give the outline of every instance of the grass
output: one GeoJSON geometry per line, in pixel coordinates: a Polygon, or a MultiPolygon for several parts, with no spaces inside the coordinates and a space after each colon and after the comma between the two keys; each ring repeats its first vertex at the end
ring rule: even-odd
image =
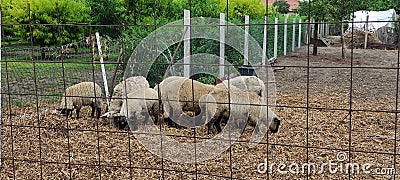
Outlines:
{"type": "MultiPolygon", "coordinates": [[[[24,105],[32,103],[35,98],[27,98],[24,94],[35,95],[36,91],[42,99],[48,99],[52,102],[57,102],[64,92],[64,83],[66,88],[67,87],[74,84],[85,81],[92,81],[93,77],[93,71],[97,83],[102,86],[103,85],[102,81],[100,64],[91,65],[92,59],[90,56],[85,57],[71,58],[62,60],[52,60],[36,62],[26,58],[31,56],[26,54],[22,54],[3,58],[1,63],[3,92],[12,95],[12,99],[10,103],[14,105],[24,105]],[[35,75],[36,77],[36,83],[35,80],[35,75]]],[[[115,64],[105,64],[105,66],[107,73],[111,74],[115,68],[115,64]]]]}

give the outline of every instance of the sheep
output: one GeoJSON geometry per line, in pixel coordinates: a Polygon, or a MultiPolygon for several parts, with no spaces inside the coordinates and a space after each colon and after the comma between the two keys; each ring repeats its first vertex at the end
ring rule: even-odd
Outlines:
{"type": "Polygon", "coordinates": [[[72,111],[76,108],[76,118],[79,118],[80,109],[84,106],[91,106],[92,110],[91,117],[93,117],[96,110],[96,118],[99,119],[101,111],[103,104],[102,95],[102,91],[101,87],[97,84],[93,82],[82,82],[77,84],[76,84],[67,88],[66,91],[61,99],[61,103],[59,109],[56,109],[61,111],[61,114],[68,116],[72,116],[72,111]]]}
{"type": "MultiPolygon", "coordinates": [[[[127,94],[126,99],[124,99],[121,109],[119,113],[118,121],[126,122],[126,118],[127,119],[132,122],[132,130],[137,130],[138,125],[148,124],[148,120],[150,115],[154,119],[154,123],[157,124],[159,113],[158,92],[151,88],[143,88],[127,94]]],[[[119,123],[119,128],[122,129],[126,126],[126,123],[119,123]]]]}
{"type": "MultiPolygon", "coordinates": [[[[160,88],[161,86],[161,90],[162,90],[166,87],[165,86],[176,80],[182,80],[182,81],[188,78],[177,76],[171,76],[169,77],[168,77],[165,79],[159,84],[154,87],[154,91],[155,89],[156,91],[162,93],[163,91],[160,91],[159,87],[160,88]]],[[[160,94],[161,96],[163,95],[161,94],[160,94]]]]}
{"type": "Polygon", "coordinates": [[[196,126],[203,123],[196,119],[202,116],[198,116],[201,112],[199,105],[199,99],[204,95],[206,95],[214,89],[213,85],[204,84],[195,80],[184,78],[178,78],[166,84],[165,84],[163,89],[161,89],[161,98],[164,109],[164,111],[169,118],[178,119],[182,119],[182,116],[188,116],[186,112],[193,112],[196,116],[195,118],[188,121],[182,122],[178,122],[179,125],[189,127],[196,126]]]}
{"type": "Polygon", "coordinates": [[[221,82],[227,85],[229,82],[231,86],[232,85],[236,87],[247,91],[256,93],[257,94],[262,97],[265,97],[266,91],[265,85],[263,81],[257,77],[255,76],[240,76],[227,80],[221,82]]]}
{"type": "Polygon", "coordinates": [[[126,80],[121,82],[114,87],[113,94],[112,98],[110,102],[110,106],[108,108],[108,112],[103,115],[103,117],[117,117],[123,103],[122,99],[123,95],[127,94],[136,90],[144,88],[149,88],[149,84],[147,80],[142,76],[136,76],[128,78],[126,80]]]}
{"type": "Polygon", "coordinates": [[[256,126],[257,122],[260,122],[260,127],[263,126],[269,127],[270,131],[273,133],[277,133],[280,123],[280,119],[273,113],[271,109],[264,105],[266,101],[261,97],[254,93],[248,92],[234,86],[230,86],[229,88],[224,84],[218,84],[208,95],[203,97],[200,101],[201,108],[206,110],[206,120],[212,117],[210,121],[207,125],[208,127],[208,133],[212,135],[212,130],[214,125],[216,126],[218,133],[222,131],[220,123],[223,118],[226,119],[233,118],[231,119],[235,122],[231,124],[235,124],[239,126],[244,125],[243,130],[247,124],[254,127],[258,130],[256,126]]]}
{"type": "MultiPolygon", "coordinates": [[[[161,97],[164,97],[165,95],[163,90],[164,90],[166,85],[171,83],[172,82],[176,80],[183,80],[187,79],[187,78],[179,76],[170,76],[166,78],[159,84],[156,84],[153,89],[156,90],[159,94],[160,99],[159,99],[161,107],[162,107],[162,104],[161,97]]],[[[178,126],[169,118],[168,113],[166,113],[163,109],[159,109],[161,110],[160,112],[162,115],[164,122],[166,123],[170,126],[178,126]]]]}

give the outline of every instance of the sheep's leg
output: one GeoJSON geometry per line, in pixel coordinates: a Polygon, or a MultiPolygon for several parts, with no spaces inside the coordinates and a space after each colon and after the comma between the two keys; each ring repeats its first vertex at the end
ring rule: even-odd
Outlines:
{"type": "MultiPolygon", "coordinates": [[[[81,108],[77,108],[76,111],[76,118],[79,119],[80,109],[81,108]]],[[[72,117],[72,114],[71,115],[72,117]]]]}
{"type": "Polygon", "coordinates": [[[93,119],[94,117],[95,110],[96,110],[94,105],[91,105],[92,109],[91,116],[93,119]]]}
{"type": "Polygon", "coordinates": [[[217,130],[217,131],[219,134],[222,130],[220,123],[221,123],[222,116],[217,117],[215,119],[215,117],[211,119],[209,123],[207,124],[208,128],[208,134],[213,134],[213,127],[215,126],[217,130]]]}
{"type": "Polygon", "coordinates": [[[154,122],[155,125],[158,125],[159,123],[159,118],[160,120],[159,116],[158,111],[154,112],[153,110],[152,114],[154,115],[152,115],[154,122]]]}
{"type": "Polygon", "coordinates": [[[212,118],[208,124],[207,123],[208,129],[208,134],[213,134],[213,131],[212,133],[213,129],[214,123],[215,120],[213,119],[212,118]]]}
{"type": "Polygon", "coordinates": [[[221,124],[221,119],[224,117],[220,116],[219,116],[215,124],[214,124],[216,128],[218,133],[220,133],[222,131],[221,124]]]}
{"type": "Polygon", "coordinates": [[[254,128],[255,133],[259,133],[260,129],[259,131],[259,124],[257,123],[254,128]]]}
{"type": "Polygon", "coordinates": [[[144,120],[143,125],[147,125],[150,124],[149,121],[149,117],[150,119],[149,113],[145,112],[141,115],[144,115],[144,120]]]}
{"type": "Polygon", "coordinates": [[[68,109],[65,110],[65,114],[68,118],[68,116],[72,117],[72,110],[68,109]]]}
{"type": "Polygon", "coordinates": [[[138,120],[136,116],[136,114],[133,114],[129,119],[129,120],[131,123],[132,124],[132,128],[130,128],[134,131],[138,129],[138,121],[137,123],[138,120]]]}
{"type": "Polygon", "coordinates": [[[247,121],[242,122],[244,123],[239,123],[239,127],[241,130],[241,136],[243,134],[247,125],[247,121]]]}
{"type": "Polygon", "coordinates": [[[175,127],[175,128],[180,129],[182,128],[180,124],[179,126],[180,121],[180,117],[174,114],[174,111],[172,106],[170,109],[170,117],[173,117],[172,118],[171,120],[171,118],[170,119],[172,123],[175,127]],[[174,122],[173,118],[174,119],[178,121],[179,122],[174,122]]]}
{"type": "Polygon", "coordinates": [[[101,108],[96,108],[96,114],[97,112],[96,116],[98,116],[95,118],[99,119],[101,114],[101,108]]]}

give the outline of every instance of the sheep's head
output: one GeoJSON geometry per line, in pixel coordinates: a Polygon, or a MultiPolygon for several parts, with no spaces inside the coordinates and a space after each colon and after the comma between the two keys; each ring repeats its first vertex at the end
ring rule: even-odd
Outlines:
{"type": "Polygon", "coordinates": [[[61,108],[56,110],[60,111],[60,114],[66,116],[70,116],[71,115],[72,117],[72,113],[73,109],[62,108],[61,110],[61,108]]]}
{"type": "Polygon", "coordinates": [[[269,130],[273,133],[277,133],[278,130],[280,125],[281,121],[278,117],[274,116],[271,123],[269,127],[269,130]]]}
{"type": "Polygon", "coordinates": [[[121,130],[125,128],[128,123],[127,124],[126,117],[122,116],[114,116],[114,121],[117,127],[121,130]]]}

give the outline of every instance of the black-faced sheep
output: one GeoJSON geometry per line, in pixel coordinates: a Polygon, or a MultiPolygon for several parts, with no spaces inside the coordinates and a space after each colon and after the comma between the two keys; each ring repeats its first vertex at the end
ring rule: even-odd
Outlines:
{"type": "MultiPolygon", "coordinates": [[[[128,94],[126,99],[123,100],[123,104],[119,113],[119,121],[126,122],[126,119],[132,123],[132,130],[136,130],[139,125],[149,124],[148,121],[150,117],[154,119],[154,123],[157,124],[159,113],[158,92],[153,89],[149,88],[145,88],[134,91],[128,94]]],[[[122,129],[127,125],[120,122],[118,122],[119,128],[122,129]]]]}
{"type": "Polygon", "coordinates": [[[184,78],[180,78],[166,84],[162,90],[161,88],[161,98],[164,110],[168,117],[173,119],[178,120],[185,118],[187,120],[177,122],[179,125],[187,127],[192,127],[205,124],[197,118],[201,118],[201,110],[199,105],[199,101],[201,97],[208,94],[214,89],[213,85],[204,84],[195,80],[184,78]],[[184,112],[191,112],[195,114],[196,118],[193,118],[184,112]]]}
{"type": "MultiPolygon", "coordinates": [[[[166,78],[161,82],[154,87],[154,91],[155,89],[159,94],[161,106],[162,104],[161,97],[165,97],[165,89],[166,85],[167,85],[176,80],[182,80],[182,81],[187,79],[187,78],[179,76],[170,76],[166,78]]],[[[171,126],[176,126],[176,124],[168,117],[168,113],[164,113],[166,112],[162,109],[161,110],[163,111],[161,111],[163,119],[163,120],[171,126]]]]}
{"type": "Polygon", "coordinates": [[[96,118],[99,119],[101,111],[103,104],[102,95],[102,91],[101,87],[97,84],[93,82],[82,82],[69,87],[66,90],[66,91],[61,99],[61,103],[59,109],[57,110],[61,110],[61,114],[68,116],[72,116],[72,111],[76,108],[76,118],[79,118],[80,109],[84,106],[91,106],[92,110],[91,117],[93,117],[96,110],[96,118]]]}
{"type": "Polygon", "coordinates": [[[264,99],[256,94],[242,90],[233,86],[228,87],[223,83],[216,86],[214,90],[212,91],[206,96],[201,99],[201,105],[203,109],[206,109],[206,119],[211,119],[208,125],[208,133],[212,135],[213,126],[215,125],[217,129],[218,133],[222,131],[220,124],[222,119],[226,119],[233,120],[237,126],[242,126],[243,130],[248,123],[251,126],[255,127],[258,122],[259,127],[260,126],[268,127],[271,132],[276,133],[278,130],[280,124],[280,120],[271,109],[267,107],[264,99]]]}
{"type": "Polygon", "coordinates": [[[240,76],[227,80],[223,80],[225,81],[221,82],[227,85],[229,83],[234,86],[241,89],[258,94],[260,96],[265,97],[266,93],[266,90],[264,82],[262,80],[255,76],[240,76]]]}

